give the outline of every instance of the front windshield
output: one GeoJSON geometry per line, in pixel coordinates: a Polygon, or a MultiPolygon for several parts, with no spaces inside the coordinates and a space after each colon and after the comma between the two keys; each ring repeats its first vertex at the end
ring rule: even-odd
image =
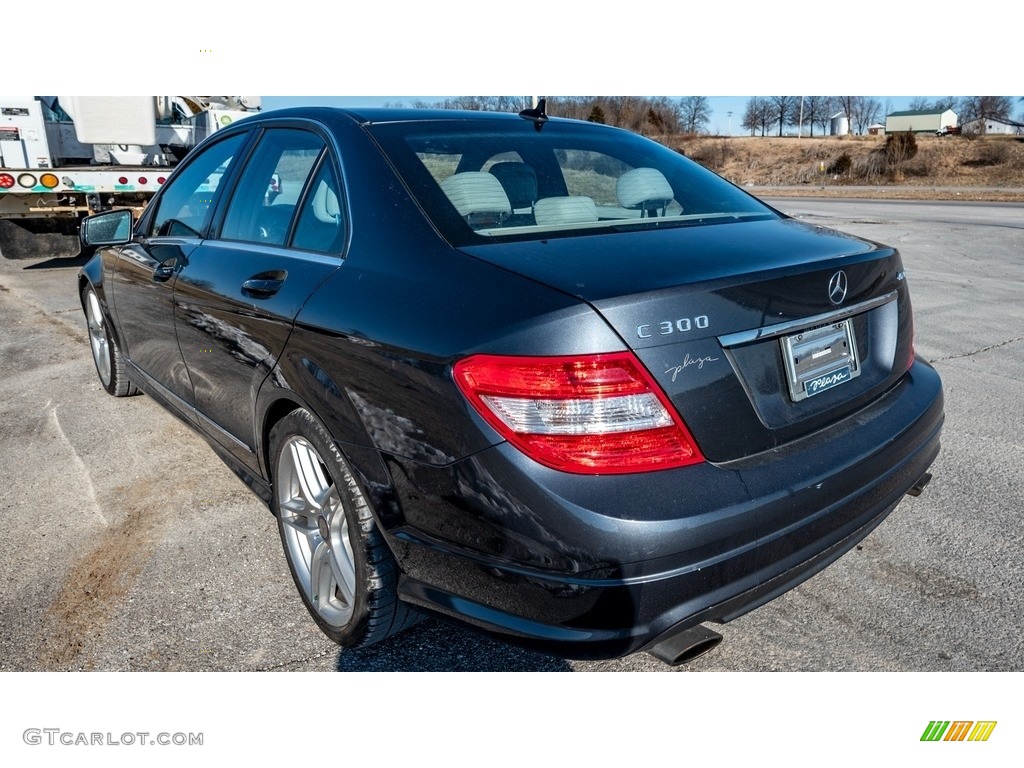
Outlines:
{"type": "Polygon", "coordinates": [[[709,171],[664,146],[625,131],[570,121],[551,121],[537,132],[529,122],[491,118],[376,124],[368,128],[437,228],[454,244],[482,243],[492,239],[534,239],[614,229],[636,229],[699,225],[777,216],[771,209],[709,171]]]}

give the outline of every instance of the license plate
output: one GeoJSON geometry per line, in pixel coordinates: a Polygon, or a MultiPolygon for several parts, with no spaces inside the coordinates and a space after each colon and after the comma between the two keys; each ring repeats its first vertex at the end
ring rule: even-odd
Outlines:
{"type": "Polygon", "coordinates": [[[793,401],[798,402],[826,391],[849,381],[861,373],[851,317],[842,321],[783,337],[780,342],[790,396],[793,401]]]}

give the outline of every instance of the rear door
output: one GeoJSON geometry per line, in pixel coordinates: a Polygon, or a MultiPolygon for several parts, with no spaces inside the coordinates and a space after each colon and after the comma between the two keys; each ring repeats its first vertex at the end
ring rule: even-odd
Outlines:
{"type": "Polygon", "coordinates": [[[256,469],[256,437],[253,423],[255,398],[260,386],[276,362],[290,334],[294,318],[310,294],[340,265],[345,231],[340,180],[337,166],[323,135],[311,128],[283,127],[264,130],[240,174],[215,235],[194,250],[178,276],[173,299],[179,348],[192,382],[197,416],[201,425],[240,459],[256,469]]]}

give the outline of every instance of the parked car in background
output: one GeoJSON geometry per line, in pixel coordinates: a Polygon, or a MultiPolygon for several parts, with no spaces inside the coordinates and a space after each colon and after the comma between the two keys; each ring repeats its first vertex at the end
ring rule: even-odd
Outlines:
{"type": "Polygon", "coordinates": [[[702,622],[727,622],[799,584],[849,550],[885,518],[907,493],[920,493],[938,450],[943,411],[940,377],[914,354],[912,311],[905,272],[896,249],[788,218],[676,152],[617,128],[546,117],[541,109],[517,115],[431,111],[303,109],[268,112],[217,132],[186,158],[137,221],[125,210],[86,219],[81,238],[97,251],[78,279],[101,385],[115,397],[143,391],[192,425],[274,512],[299,595],[324,634],[345,647],[362,647],[392,636],[424,614],[449,617],[543,651],[581,658],[609,658],[647,649],[670,664],[691,658],[721,640],[702,622]]]}

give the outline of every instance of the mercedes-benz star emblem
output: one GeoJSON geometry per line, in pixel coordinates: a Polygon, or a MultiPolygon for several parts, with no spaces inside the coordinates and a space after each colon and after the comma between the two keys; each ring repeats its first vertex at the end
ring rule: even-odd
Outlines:
{"type": "Polygon", "coordinates": [[[840,305],[846,298],[848,284],[847,277],[844,271],[840,270],[833,275],[830,280],[828,286],[828,295],[831,302],[835,305],[840,305]]]}

